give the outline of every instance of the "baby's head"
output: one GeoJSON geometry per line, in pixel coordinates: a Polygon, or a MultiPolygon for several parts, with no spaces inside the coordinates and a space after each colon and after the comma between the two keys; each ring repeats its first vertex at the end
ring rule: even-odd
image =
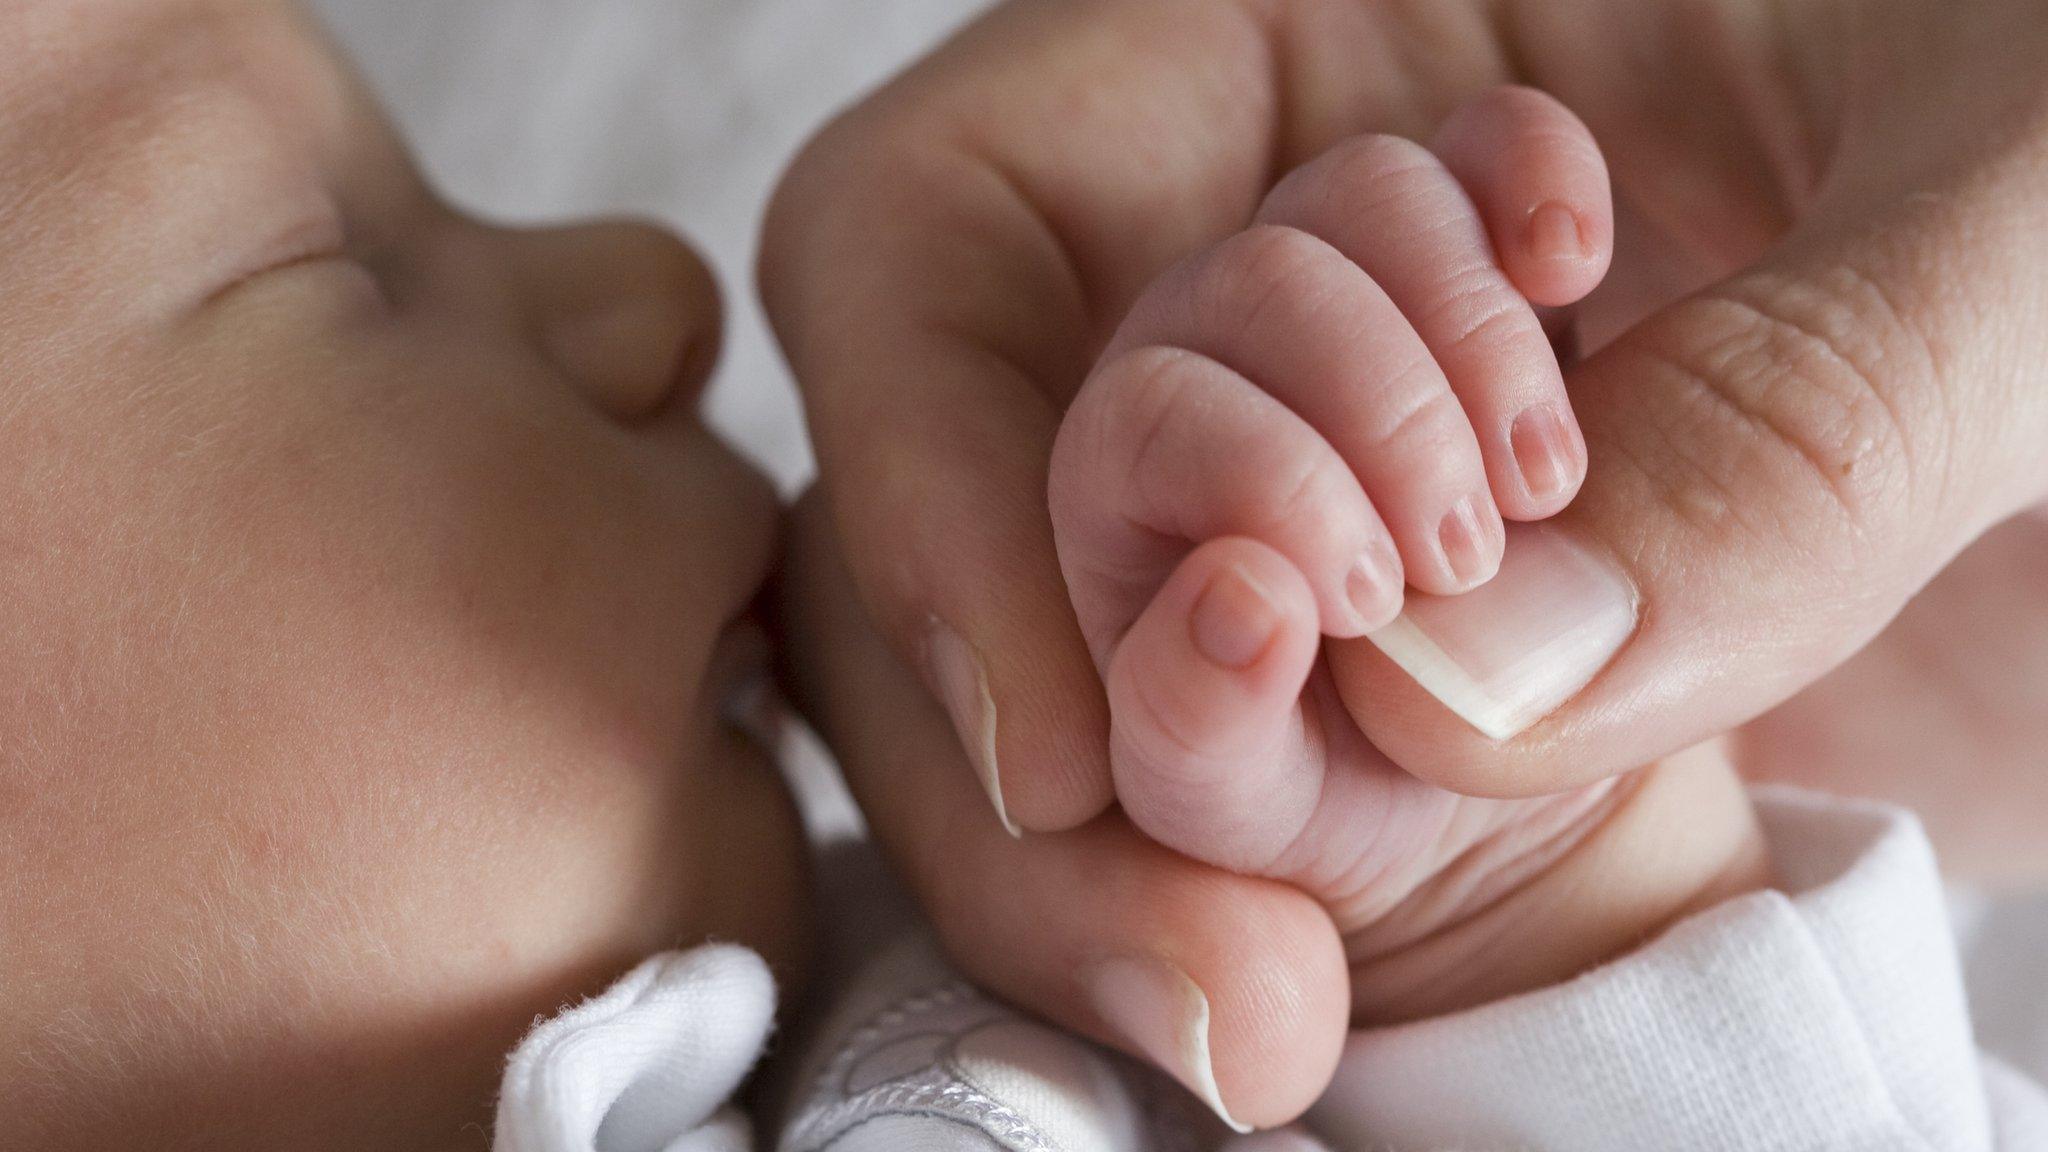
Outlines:
{"type": "Polygon", "coordinates": [[[695,420],[695,395],[716,352],[716,299],[705,269],[681,245],[639,228],[510,233],[465,220],[431,198],[362,92],[315,39],[274,4],[34,0],[0,21],[0,504],[0,1104],[10,1148],[154,1147],[411,1149],[480,1146],[501,1058],[532,1018],[597,987],[649,952],[717,936],[790,961],[802,924],[802,839],[771,763],[722,720],[724,703],[764,661],[739,628],[773,552],[773,493],[695,420]]]}

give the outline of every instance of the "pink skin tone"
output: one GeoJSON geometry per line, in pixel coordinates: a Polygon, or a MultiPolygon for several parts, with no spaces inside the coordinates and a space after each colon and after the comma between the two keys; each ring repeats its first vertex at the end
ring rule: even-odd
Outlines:
{"type": "Polygon", "coordinates": [[[1063,570],[1089,643],[1100,660],[1178,557],[1172,544],[1237,533],[1264,539],[1289,557],[1314,587],[1322,634],[1355,638],[1388,622],[1401,609],[1403,584],[1446,596],[1483,584],[1500,565],[1503,518],[1534,522],[1561,511],[1585,477],[1585,452],[1554,351],[1534,305],[1573,305],[1597,285],[1612,254],[1612,213],[1604,166],[1587,129],[1557,101],[1527,89],[1501,87],[1474,100],[1444,125],[1436,154],[1394,136],[1349,139],[1287,177],[1266,197],[1252,227],[1182,261],[1141,294],[1068,411],[1053,453],[1051,501],[1063,570]]]}
{"type": "Polygon", "coordinates": [[[1403,578],[1423,591],[1455,595],[1487,581],[1501,564],[1502,515],[1528,522],[1559,512],[1584,478],[1585,451],[1537,305],[1571,306],[1596,286],[1611,256],[1612,214],[1604,166],[1589,132],[1558,102],[1530,89],[1503,87],[1480,95],[1445,122],[1435,154],[1393,136],[1348,139],[1279,182],[1247,229],[1174,266],[1141,295],[1069,408],[1051,457],[1050,505],[1059,557],[1079,623],[1106,681],[1117,797],[1138,824],[1170,846],[1205,846],[1204,858],[1267,863],[1302,831],[1324,780],[1296,710],[1322,635],[1350,639],[1386,626],[1403,607],[1403,578]],[[1268,844],[1217,847],[1218,823],[1268,844]]]}
{"type": "MultiPolygon", "coordinates": [[[[1730,746],[1740,765],[1855,789],[1940,795],[1976,860],[2039,860],[2038,679],[2019,675],[2042,598],[2004,552],[1942,575],[1989,528],[2048,497],[2040,324],[2048,128],[2038,77],[2047,32],[2026,0],[1950,8],[1903,0],[1819,0],[1758,22],[1750,5],[1531,0],[1387,5],[1341,0],[1037,0],[1001,7],[820,134],[779,191],[763,243],[762,292],[805,394],[823,478],[808,524],[842,549],[841,615],[871,629],[848,656],[820,643],[811,700],[871,818],[965,972],[1052,1019],[1151,1056],[1091,1011],[1078,975],[1103,954],[1170,959],[1206,992],[1214,1080],[1241,1120],[1284,1121],[1325,1078],[1349,1009],[1386,1007],[1358,990],[1368,908],[1316,883],[1344,858],[1273,850],[1335,805],[1303,781],[1354,792],[1361,852],[1443,831],[1447,848],[1501,809],[1429,793],[1503,798],[1571,792],[1755,721],[1730,746]],[[1057,521],[1046,501],[1066,412],[1137,305],[1177,265],[1257,226],[1277,178],[1366,132],[1432,146],[1498,244],[1497,208],[1454,155],[1523,166],[1545,153],[1459,140],[1446,119],[1489,90],[1514,83],[1554,93],[1593,130],[1616,194],[1614,265],[1593,294],[1560,316],[1504,249],[1496,255],[1541,322],[1585,347],[1564,369],[1588,466],[1569,505],[1531,525],[1487,476],[1508,539],[1496,578],[1456,597],[1428,592],[1398,533],[1441,522],[1443,491],[1403,523],[1360,469],[1346,468],[1404,564],[1401,614],[1362,641],[1324,631],[1354,554],[1305,566],[1279,531],[1169,527],[1091,588],[1070,591],[1059,531],[1121,496],[1069,491],[1057,521]],[[1208,586],[1227,573],[1226,620],[1294,619],[1272,647],[1202,619],[1222,664],[1205,669],[1193,637],[1208,586]],[[1210,748],[1272,751],[1243,829],[1201,798],[1233,796],[1210,748]],[[1201,870],[1133,829],[1124,809],[1187,848],[1292,881],[1201,870]],[[1116,678],[1148,646],[1179,669],[1141,696],[1116,678]],[[1915,741],[1845,739],[1871,716],[1924,719],[1915,741]],[[1139,722],[1111,694],[1175,717],[1194,743],[1139,722]],[[1145,787],[1141,751],[1197,787],[1145,787]],[[1402,771],[1344,742],[1362,734],[1402,771]]],[[[1299,420],[1300,462],[1343,455],[1339,435],[1243,363],[1201,346],[1162,309],[1156,347],[1127,350],[1233,398],[1224,427],[1299,420]]],[[[1214,481],[1258,492],[1255,462],[1223,455],[1214,481]]],[[[1484,449],[1502,431],[1466,413],[1481,465],[1518,459],[1484,449]]],[[[1555,215],[1530,212],[1520,223],[1554,247],[1555,215]]],[[[1136,536],[1110,523],[1080,549],[1136,536]]],[[[1393,302],[1392,275],[1359,268],[1393,302]]],[[[1491,963],[1542,950],[1483,948],[1491,963]]]]}
{"type": "Polygon", "coordinates": [[[1630,947],[1685,913],[1769,882],[1753,817],[1724,755],[1708,747],[1609,783],[1546,799],[1486,800],[1461,797],[1405,774],[1363,740],[1321,670],[1303,692],[1298,671],[1314,657],[1314,633],[1266,634],[1282,610],[1313,616],[1313,596],[1293,564],[1260,542],[1231,538],[1201,544],[1194,555],[1223,573],[1204,587],[1174,574],[1132,632],[1132,643],[1172,658],[1179,675],[1111,685],[1161,719],[1170,745],[1122,755],[1126,808],[1066,833],[1009,835],[993,820],[949,720],[866,619],[817,500],[800,503],[782,584],[796,697],[836,752],[877,839],[925,907],[948,950],[982,980],[1055,1016],[1065,1026],[1158,1064],[1233,1123],[1267,1126],[1293,1118],[1317,1096],[1352,1021],[1389,1022],[1448,1012],[1564,979],[1630,947]],[[1276,707],[1287,718],[1277,748],[1259,746],[1257,716],[1276,707]]]}

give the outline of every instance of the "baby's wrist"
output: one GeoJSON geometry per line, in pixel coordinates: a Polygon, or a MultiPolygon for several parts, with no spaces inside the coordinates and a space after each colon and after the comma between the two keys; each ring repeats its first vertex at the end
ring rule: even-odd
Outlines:
{"type": "Polygon", "coordinates": [[[1361,1024],[1383,1024],[1450,1013],[1555,984],[1629,953],[1685,917],[1772,883],[1768,854],[1751,802],[1717,743],[1681,753],[1618,782],[1572,844],[1532,878],[1463,919],[1406,947],[1353,964],[1354,1014],[1361,1024]]]}

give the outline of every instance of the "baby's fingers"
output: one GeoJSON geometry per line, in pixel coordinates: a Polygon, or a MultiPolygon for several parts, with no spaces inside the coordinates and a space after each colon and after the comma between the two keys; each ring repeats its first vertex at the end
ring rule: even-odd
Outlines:
{"type": "Polygon", "coordinates": [[[1049,499],[1060,563],[1079,622],[1100,667],[1193,544],[1226,536],[1254,537],[1286,557],[1314,589],[1309,624],[1335,636],[1357,636],[1390,620],[1401,606],[1401,568],[1384,528],[1356,478],[1316,431],[1276,399],[1216,360],[1178,348],[1144,347],[1112,355],[1091,377],[1063,422],[1053,453],[1049,499]]]}
{"type": "Polygon", "coordinates": [[[1313,596],[1305,580],[1280,553],[1249,539],[1211,540],[1188,555],[1117,647],[1106,678],[1112,718],[1111,758],[1119,801],[1134,824],[1161,844],[1238,871],[1268,868],[1310,821],[1322,789],[1321,772],[1304,749],[1299,699],[1318,649],[1313,596]]]}
{"type": "MultiPolygon", "coordinates": [[[[1495,505],[1510,520],[1536,520],[1555,514],[1569,502],[1585,476],[1585,451],[1550,338],[1530,304],[1500,265],[1476,206],[1451,172],[1422,146],[1394,136],[1365,136],[1346,142],[1281,181],[1260,211],[1259,220],[1311,232],[1350,259],[1384,291],[1447,381],[1485,463],[1479,499],[1495,505]]],[[[1381,452],[1357,463],[1374,498],[1407,482],[1421,462],[1381,452]],[[1393,473],[1375,480],[1375,469],[1393,473]]],[[[1471,586],[1435,587],[1415,581],[1425,592],[1460,592],[1471,586]]],[[[1499,536],[1489,539],[1490,559],[1497,565],[1499,536]]]]}
{"type": "Polygon", "coordinates": [[[1574,304],[1591,292],[1605,275],[1613,252],[1614,222],[1608,174],[1602,154],[1584,123],[1554,98],[1531,88],[1502,86],[1461,107],[1439,130],[1433,149],[1478,206],[1503,268],[1518,290],[1533,304],[1558,307],[1574,304]]]}
{"type": "MultiPolygon", "coordinates": [[[[1292,412],[1325,441],[1359,483],[1384,525],[1406,582],[1423,591],[1453,595],[1485,582],[1497,567],[1503,531],[1472,426],[1439,365],[1388,292],[1328,240],[1298,228],[1265,225],[1236,234],[1162,275],[1132,309],[1106,356],[1149,345],[1185,348],[1221,363],[1292,412]]],[[[1322,599],[1332,591],[1321,569],[1302,565],[1322,599]]],[[[1236,530],[1287,550],[1255,527],[1236,530]]],[[[1327,635],[1348,635],[1325,617],[1327,635]]]]}

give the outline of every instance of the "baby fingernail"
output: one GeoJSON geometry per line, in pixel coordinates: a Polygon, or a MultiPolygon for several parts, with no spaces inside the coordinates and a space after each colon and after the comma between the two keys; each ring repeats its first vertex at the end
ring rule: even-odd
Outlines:
{"type": "Polygon", "coordinates": [[[1550,201],[1539,205],[1531,214],[1528,221],[1528,241],[1530,252],[1541,260],[1574,260],[1583,258],[1588,253],[1577,214],[1560,202],[1550,201]]]}
{"type": "Polygon", "coordinates": [[[1517,417],[1511,430],[1511,446],[1527,492],[1535,500],[1548,501],[1573,489],[1579,477],[1571,436],[1563,418],[1554,406],[1544,405],[1527,410],[1517,417]]]}
{"type": "Polygon", "coordinates": [[[1009,817],[1003,795],[996,751],[997,715],[985,665],[971,646],[958,633],[935,618],[927,635],[925,657],[929,677],[1004,828],[1015,838],[1023,833],[1009,817]]]}
{"type": "Polygon", "coordinates": [[[1633,586],[1620,567],[1559,529],[1544,525],[1512,525],[1498,575],[1485,585],[1453,598],[1410,593],[1397,620],[1369,635],[1372,642],[1434,697],[1490,738],[1507,740],[1553,712],[1605,668],[1637,628],[1638,602],[1633,586]]]}
{"type": "Polygon", "coordinates": [[[1390,546],[1380,543],[1370,547],[1358,557],[1346,578],[1346,593],[1357,619],[1356,624],[1360,632],[1380,626],[1398,608],[1403,584],[1398,558],[1390,546]]]}
{"type": "Polygon", "coordinates": [[[1263,588],[1239,569],[1229,567],[1215,575],[1194,604],[1190,616],[1190,635],[1195,647],[1209,662],[1234,671],[1252,666],[1271,645],[1282,624],[1281,614],[1263,588]]]}
{"type": "Polygon", "coordinates": [[[1468,496],[1458,501],[1444,517],[1439,527],[1439,545],[1446,568],[1459,588],[1468,589],[1484,583],[1492,576],[1496,563],[1490,555],[1476,500],[1468,496]]]}
{"type": "Polygon", "coordinates": [[[1204,991],[1177,965],[1158,959],[1114,959],[1096,964],[1085,976],[1087,991],[1096,1014],[1132,1048],[1150,1059],[1203,1101],[1230,1127],[1243,1134],[1252,1130],[1234,1119],[1223,1101],[1216,1081],[1210,1046],[1211,1005],[1204,991]]]}

